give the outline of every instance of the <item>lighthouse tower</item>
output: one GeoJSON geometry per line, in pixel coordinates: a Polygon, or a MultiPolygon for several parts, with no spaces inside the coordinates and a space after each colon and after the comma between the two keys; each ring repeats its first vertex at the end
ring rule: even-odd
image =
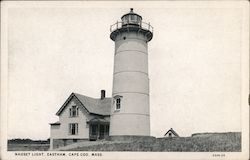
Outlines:
{"type": "Polygon", "coordinates": [[[114,67],[113,76],[113,88],[112,95],[113,99],[111,111],[110,124],[110,136],[150,136],[150,119],[149,96],[149,88],[148,65],[148,42],[152,39],[153,35],[153,27],[148,23],[144,23],[141,16],[133,12],[133,9],[131,8],[130,12],[126,14],[121,17],[122,22],[117,22],[110,27],[111,32],[110,37],[115,43],[114,67]]]}

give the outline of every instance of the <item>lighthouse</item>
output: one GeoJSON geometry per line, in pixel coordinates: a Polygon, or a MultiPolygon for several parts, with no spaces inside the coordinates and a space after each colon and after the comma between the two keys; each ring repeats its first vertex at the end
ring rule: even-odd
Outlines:
{"type": "Polygon", "coordinates": [[[111,25],[110,30],[111,31],[110,38],[115,42],[114,63],[113,78],[112,101],[110,120],[110,136],[150,136],[150,105],[149,101],[150,97],[149,90],[148,59],[148,42],[152,39],[153,35],[153,28],[150,23],[146,23],[142,21],[142,17],[134,12],[132,7],[129,12],[121,17],[121,21],[111,25]]]}

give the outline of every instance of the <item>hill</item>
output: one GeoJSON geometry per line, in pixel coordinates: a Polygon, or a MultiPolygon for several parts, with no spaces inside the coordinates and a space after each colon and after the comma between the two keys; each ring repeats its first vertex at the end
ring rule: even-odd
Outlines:
{"type": "Polygon", "coordinates": [[[85,143],[72,144],[72,146],[67,146],[61,148],[57,150],[85,151],[149,151],[166,152],[164,151],[173,152],[241,152],[241,133],[237,132],[231,132],[227,133],[201,133],[193,134],[192,137],[186,137],[164,138],[155,138],[150,140],[144,139],[132,141],[101,141],[87,144],[85,143]]]}

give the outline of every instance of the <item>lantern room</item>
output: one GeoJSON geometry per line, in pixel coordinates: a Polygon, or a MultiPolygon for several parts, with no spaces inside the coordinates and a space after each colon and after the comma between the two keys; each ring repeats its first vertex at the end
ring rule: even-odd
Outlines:
{"type": "Polygon", "coordinates": [[[127,24],[132,25],[130,24],[134,25],[138,25],[141,26],[142,18],[141,16],[133,12],[133,8],[131,8],[129,13],[126,14],[121,17],[123,27],[125,25],[129,25],[127,24]]]}
{"type": "Polygon", "coordinates": [[[142,21],[142,17],[139,15],[133,12],[133,8],[130,8],[130,12],[122,16],[121,18],[122,22],[118,21],[114,24],[110,26],[110,33],[111,31],[110,38],[114,41],[115,41],[117,37],[120,37],[124,32],[129,33],[139,33],[146,37],[146,41],[148,42],[152,39],[153,35],[153,27],[149,24],[151,23],[146,23],[142,21]],[[121,35],[119,36],[117,35],[121,35]]]}

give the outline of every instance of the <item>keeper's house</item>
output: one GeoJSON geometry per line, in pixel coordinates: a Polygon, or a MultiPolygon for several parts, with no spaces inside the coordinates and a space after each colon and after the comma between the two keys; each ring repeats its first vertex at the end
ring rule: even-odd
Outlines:
{"type": "Polygon", "coordinates": [[[103,139],[109,135],[110,109],[111,111],[111,98],[105,98],[105,90],[101,90],[101,98],[93,98],[85,96],[80,94],[74,93],[71,94],[66,101],[58,111],[55,115],[59,116],[59,121],[54,123],[50,124],[51,128],[50,143],[50,149],[59,148],[57,147],[65,146],[72,143],[77,142],[92,140],[103,139]]]}

